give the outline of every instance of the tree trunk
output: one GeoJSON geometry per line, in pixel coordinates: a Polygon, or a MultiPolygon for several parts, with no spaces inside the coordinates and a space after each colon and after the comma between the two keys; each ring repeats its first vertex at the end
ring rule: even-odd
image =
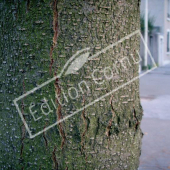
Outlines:
{"type": "MultiPolygon", "coordinates": [[[[85,169],[89,170],[94,169],[104,169],[117,170],[121,169],[136,170],[139,165],[139,161],[142,133],[139,125],[142,117],[142,109],[140,104],[139,91],[139,79],[132,80],[138,76],[138,64],[134,63],[138,58],[136,51],[139,51],[140,37],[137,33],[127,38],[126,36],[140,29],[139,0],[134,1],[130,0],[66,0],[42,1],[38,0],[16,1],[5,1],[0,1],[1,60],[1,89],[0,93],[1,103],[1,132],[0,134],[1,144],[0,164],[2,169],[51,169],[60,170],[85,169]],[[38,126],[34,122],[32,130],[48,127],[54,119],[58,121],[66,118],[77,110],[77,113],[65,120],[60,122],[55,126],[32,139],[30,139],[26,129],[21,120],[14,104],[13,100],[23,94],[60,73],[67,62],[76,52],[88,48],[89,57],[85,64],[75,72],[71,72],[55,79],[50,86],[45,89],[48,96],[59,96],[55,99],[57,107],[53,114],[44,119],[38,126]],[[80,90],[80,83],[85,84],[80,90]],[[74,98],[68,97],[69,89],[70,95],[74,98]],[[96,53],[99,56],[92,58],[96,53]],[[64,106],[61,101],[65,103],[64,106]]],[[[25,121],[31,122],[28,113],[28,106],[31,99],[35,102],[40,102],[40,96],[34,98],[35,96],[28,101],[25,96],[20,102],[20,109],[25,121]]],[[[69,68],[73,69],[70,64],[69,68]]]]}

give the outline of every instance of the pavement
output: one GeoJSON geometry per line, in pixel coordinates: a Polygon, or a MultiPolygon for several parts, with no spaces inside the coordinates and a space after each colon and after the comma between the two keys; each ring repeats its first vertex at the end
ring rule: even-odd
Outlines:
{"type": "Polygon", "coordinates": [[[170,64],[165,66],[157,68],[151,72],[144,76],[140,78],[140,89],[141,103],[144,111],[144,115],[141,124],[141,128],[144,134],[142,142],[142,150],[140,160],[140,165],[139,170],[170,170],[170,64]]]}

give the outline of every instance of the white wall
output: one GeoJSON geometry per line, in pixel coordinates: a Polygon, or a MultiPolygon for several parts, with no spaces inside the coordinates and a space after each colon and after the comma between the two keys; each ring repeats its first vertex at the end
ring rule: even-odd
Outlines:
{"type": "Polygon", "coordinates": [[[170,53],[167,53],[167,30],[170,30],[170,19],[167,18],[167,13],[168,5],[167,7],[168,3],[168,0],[165,0],[164,9],[165,7],[164,13],[164,17],[165,15],[164,20],[165,24],[164,29],[164,43],[165,41],[164,45],[165,44],[164,48],[165,52],[165,56],[164,60],[170,60],[170,53]]]}

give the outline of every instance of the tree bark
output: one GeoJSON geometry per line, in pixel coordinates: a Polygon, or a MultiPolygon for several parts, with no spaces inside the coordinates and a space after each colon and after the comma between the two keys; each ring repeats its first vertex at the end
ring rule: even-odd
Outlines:
{"type": "MultiPolygon", "coordinates": [[[[139,89],[139,80],[137,79],[119,89],[120,86],[138,76],[138,64],[134,64],[133,59],[130,57],[132,53],[136,61],[138,59],[136,53],[139,49],[140,43],[140,37],[137,33],[131,37],[126,39],[110,49],[102,53],[97,57],[93,59],[89,59],[82,68],[75,73],[56,79],[49,88],[47,94],[60,96],[56,100],[57,108],[55,111],[55,115],[58,121],[74,112],[113,90],[118,89],[114,92],[89,106],[84,108],[78,113],[49,130],[34,138],[30,139],[24,126],[12,101],[19,96],[60,73],[66,62],[78,51],[86,48],[90,48],[90,56],[96,54],[110,45],[115,43],[126,36],[140,29],[140,21],[139,0],[56,0],[52,1],[29,0],[25,1],[0,1],[1,53],[1,84],[0,98],[2,99],[1,106],[1,122],[2,126],[0,135],[1,143],[1,148],[0,161],[1,169],[50,169],[61,170],[84,169],[88,170],[95,169],[101,169],[120,170],[118,169],[136,170],[139,165],[139,161],[142,133],[140,127],[140,123],[142,116],[142,109],[140,104],[139,89]],[[69,88],[74,87],[79,88],[78,84],[85,80],[90,88],[89,92],[81,93],[80,88],[78,92],[79,96],[76,100],[69,99],[64,106],[60,104],[59,99],[64,101],[62,91],[66,92],[69,88]],[[114,67],[113,77],[107,81],[103,73],[104,68],[112,68],[116,64],[116,70],[114,67]],[[94,80],[92,74],[96,68],[95,77],[98,83],[105,82],[102,84],[97,84],[94,80]],[[121,62],[125,57],[129,59],[125,63],[123,68],[121,62]]],[[[27,104],[24,97],[21,102],[21,111],[25,119],[27,118],[27,104]]],[[[45,120],[43,126],[45,129],[50,124],[45,120]]],[[[35,101],[40,100],[37,97],[35,101]]],[[[55,118],[53,116],[48,119],[55,118]]]]}

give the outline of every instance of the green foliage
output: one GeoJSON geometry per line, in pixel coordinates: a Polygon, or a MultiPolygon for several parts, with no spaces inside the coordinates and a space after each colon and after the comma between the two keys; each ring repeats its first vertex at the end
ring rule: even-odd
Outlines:
{"type": "MultiPolygon", "coordinates": [[[[154,25],[155,19],[152,15],[152,18],[149,14],[148,19],[148,33],[151,34],[154,28],[154,25]]],[[[145,27],[145,18],[143,13],[140,17],[141,31],[143,33],[144,33],[145,27]]]]}

